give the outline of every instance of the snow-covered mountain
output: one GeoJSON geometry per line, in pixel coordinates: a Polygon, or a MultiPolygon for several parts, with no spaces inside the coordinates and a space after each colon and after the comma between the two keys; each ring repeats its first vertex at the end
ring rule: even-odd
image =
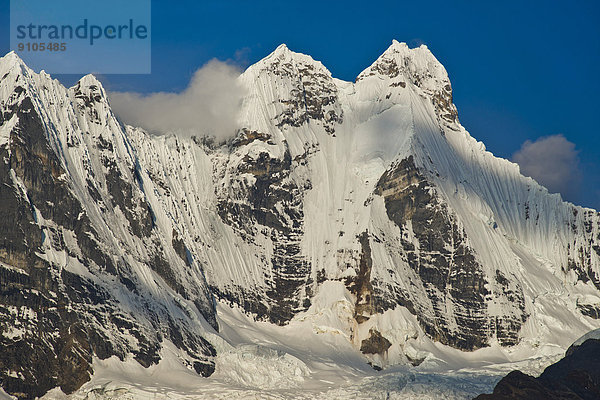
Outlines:
{"type": "Polygon", "coordinates": [[[302,324],[323,337],[340,337],[377,368],[399,363],[421,364],[435,346],[470,351],[490,347],[531,355],[547,347],[565,348],[587,330],[600,327],[600,213],[564,202],[531,179],[520,175],[518,165],[493,156],[460,125],[447,72],[425,46],[413,49],[396,41],[352,83],[335,79],[321,63],[282,45],[239,77],[246,90],[237,135],[221,145],[201,137],[155,136],[117,121],[102,85],[90,74],[68,90],[44,73],[34,74],[13,52],[0,59],[0,284],[0,382],[7,392],[38,396],[57,386],[70,393],[89,379],[94,359],[133,357],[145,367],[158,362],[167,343],[172,343],[179,361],[205,377],[213,372],[221,342],[215,304],[237,308],[259,320],[278,325],[302,324]]]}

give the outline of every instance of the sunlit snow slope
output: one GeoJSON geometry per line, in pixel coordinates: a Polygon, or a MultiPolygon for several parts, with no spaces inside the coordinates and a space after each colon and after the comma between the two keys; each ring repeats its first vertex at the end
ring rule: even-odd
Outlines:
{"type": "MultiPolygon", "coordinates": [[[[44,73],[34,74],[12,52],[0,60],[0,156],[2,160],[0,270],[2,348],[14,349],[0,358],[2,386],[10,392],[32,392],[26,380],[45,379],[39,394],[58,385],[66,392],[77,389],[91,373],[91,359],[133,354],[144,367],[157,362],[166,342],[188,367],[204,375],[213,373],[217,324],[214,300],[239,308],[256,319],[279,325],[300,324],[319,336],[340,338],[361,357],[380,368],[397,363],[419,364],[429,357],[443,357],[432,343],[467,351],[490,347],[531,357],[547,348],[563,349],[583,333],[600,325],[600,213],[564,202],[531,179],[520,175],[517,165],[493,156],[460,125],[447,72],[425,46],[412,49],[397,41],[352,83],[336,80],[320,62],[281,46],[238,78],[246,90],[237,134],[225,143],[216,143],[205,137],[153,136],[140,129],[119,124],[100,83],[90,75],[68,90],[44,73]],[[79,378],[64,383],[58,374],[35,370],[35,358],[19,360],[13,355],[31,344],[42,319],[44,354],[60,354],[54,370],[77,369],[79,378]],[[72,363],[72,348],[83,348],[72,363]]],[[[226,332],[236,328],[221,321],[226,332]]],[[[220,340],[236,342],[223,333],[220,340]]]]}

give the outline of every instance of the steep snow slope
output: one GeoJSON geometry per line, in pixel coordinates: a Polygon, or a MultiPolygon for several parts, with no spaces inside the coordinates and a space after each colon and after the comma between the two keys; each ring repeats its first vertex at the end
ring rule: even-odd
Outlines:
{"type": "MultiPolygon", "coordinates": [[[[519,173],[518,166],[493,156],[459,124],[447,72],[424,45],[414,50],[397,41],[352,83],[336,80],[322,64],[283,45],[239,76],[247,91],[239,121],[241,128],[228,143],[215,143],[206,137],[151,136],[139,128],[123,127],[114,116],[101,84],[89,75],[69,90],[43,73],[35,75],[12,53],[0,59],[0,149],[3,158],[1,275],[3,347],[16,349],[2,359],[2,386],[13,392],[32,390],[22,383],[34,362],[13,356],[32,341],[32,326],[58,303],[76,309],[43,329],[55,339],[45,344],[50,354],[73,348],[64,342],[69,326],[83,320],[86,327],[77,339],[86,348],[77,381],[64,384],[52,374],[39,393],[59,384],[69,392],[86,381],[93,356],[103,359],[115,355],[123,359],[131,352],[144,367],[157,362],[171,341],[188,367],[206,375],[212,372],[213,345],[226,352],[216,362],[235,356],[218,343],[244,344],[229,333],[236,330],[231,318],[220,320],[224,331],[218,337],[213,297],[262,321],[306,329],[326,341],[333,337],[376,366],[461,358],[450,347],[508,361],[560,352],[586,330],[600,327],[600,216],[596,211],[571,205],[519,173]],[[50,271],[53,289],[31,271],[50,271]],[[29,301],[35,292],[46,305],[29,301]],[[88,298],[101,289],[102,299],[88,298]],[[110,317],[119,310],[123,320],[110,317]]],[[[277,343],[266,343],[266,348],[277,349],[277,343]]],[[[40,370],[28,376],[46,376],[40,370]]]]}

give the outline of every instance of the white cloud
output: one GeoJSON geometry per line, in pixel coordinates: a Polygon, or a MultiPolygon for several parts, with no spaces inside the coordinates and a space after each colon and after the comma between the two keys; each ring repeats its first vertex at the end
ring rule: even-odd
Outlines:
{"type": "Polygon", "coordinates": [[[240,73],[239,69],[233,65],[213,59],[195,72],[187,88],[180,93],[172,93],[162,92],[145,95],[131,92],[110,92],[109,97],[112,108],[122,121],[133,126],[139,126],[155,134],[162,134],[172,132],[189,136],[194,135],[201,136],[208,135],[213,136],[220,140],[233,136],[237,128],[237,120],[239,109],[244,92],[238,83],[237,78],[240,73]]]}
{"type": "Polygon", "coordinates": [[[581,178],[581,173],[579,169],[579,163],[578,152],[575,148],[575,144],[567,140],[563,135],[559,134],[540,138],[533,142],[529,140],[525,141],[521,147],[513,156],[513,161],[519,164],[521,173],[531,177],[544,186],[551,192],[557,192],[562,194],[563,198],[574,201],[578,194],[581,178]]]}

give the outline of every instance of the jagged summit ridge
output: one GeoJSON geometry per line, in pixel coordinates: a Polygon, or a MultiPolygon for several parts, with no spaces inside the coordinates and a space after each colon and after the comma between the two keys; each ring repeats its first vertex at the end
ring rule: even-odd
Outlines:
{"type": "Polygon", "coordinates": [[[291,51],[284,43],[269,55],[248,69],[241,77],[242,81],[263,81],[259,76],[264,75],[267,81],[261,84],[266,87],[273,87],[273,97],[269,102],[283,105],[282,109],[273,112],[269,117],[281,120],[283,126],[292,118],[295,125],[317,118],[333,135],[336,125],[343,122],[343,108],[339,102],[340,93],[354,94],[357,101],[372,101],[375,95],[380,103],[371,107],[371,112],[380,112],[396,104],[406,104],[406,96],[410,91],[403,90],[409,85],[413,87],[412,91],[430,98],[436,110],[440,124],[445,124],[452,129],[458,130],[458,113],[452,101],[452,88],[446,71],[425,45],[411,49],[406,44],[394,40],[387,50],[358,76],[355,83],[346,82],[333,78],[330,71],[320,62],[309,56],[291,51]],[[314,108],[313,118],[308,117],[314,108]]]}
{"type": "MultiPolygon", "coordinates": [[[[381,67],[377,66],[386,60],[394,59],[398,65],[411,69],[413,72],[419,70],[422,74],[426,70],[430,70],[431,75],[434,75],[442,79],[448,80],[447,74],[443,66],[430,51],[427,46],[423,44],[418,47],[412,49],[404,42],[399,42],[394,39],[389,47],[368,67],[358,75],[357,80],[361,79],[366,75],[381,67]]],[[[314,60],[311,56],[306,54],[292,51],[285,43],[281,43],[274,51],[254,65],[249,68],[253,69],[258,65],[267,64],[284,59],[289,61],[294,59],[308,63],[315,63],[321,66],[331,75],[328,69],[319,61],[314,60]]],[[[397,70],[388,71],[388,73],[396,74],[397,70]]]]}

